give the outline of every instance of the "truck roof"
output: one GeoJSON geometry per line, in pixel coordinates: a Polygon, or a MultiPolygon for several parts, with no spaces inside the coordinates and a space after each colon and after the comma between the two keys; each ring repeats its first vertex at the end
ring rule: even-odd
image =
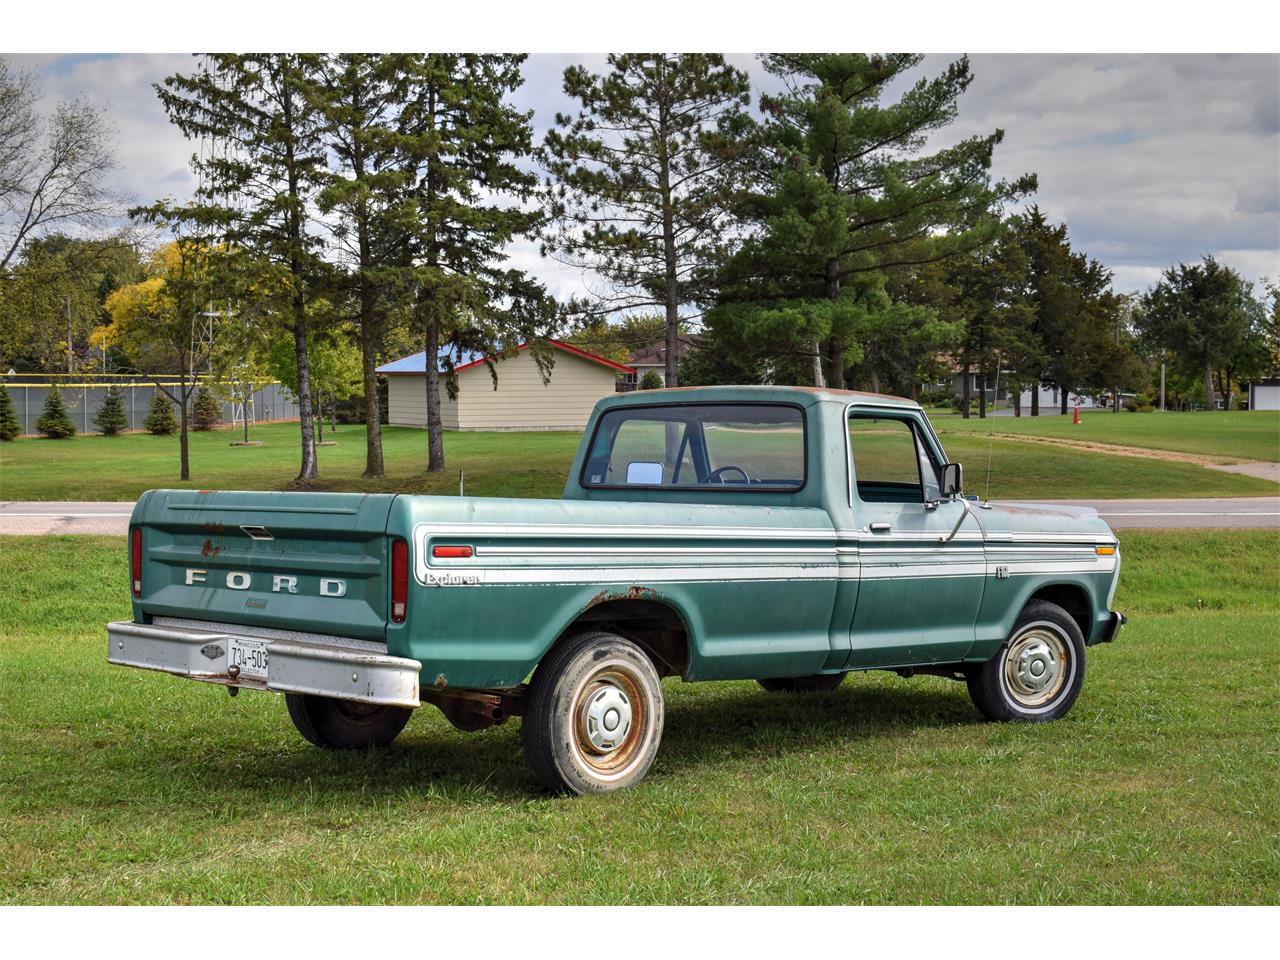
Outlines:
{"type": "Polygon", "coordinates": [[[785,401],[806,406],[825,401],[846,404],[856,401],[891,406],[920,407],[917,402],[904,397],[869,392],[801,386],[757,385],[719,385],[665,388],[633,391],[608,397],[601,401],[599,406],[603,408],[632,405],[649,405],[667,402],[689,403],[703,400],[721,402],[744,402],[785,401]]]}

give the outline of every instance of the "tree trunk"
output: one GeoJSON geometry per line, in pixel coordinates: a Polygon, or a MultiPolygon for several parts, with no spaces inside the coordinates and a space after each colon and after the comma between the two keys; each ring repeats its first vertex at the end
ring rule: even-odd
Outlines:
{"type": "MultiPolygon", "coordinates": [[[[844,343],[841,335],[833,330],[828,342],[828,365],[827,386],[836,389],[845,389],[844,369],[845,365],[844,343]]],[[[828,300],[839,299],[841,286],[838,272],[839,264],[836,259],[829,259],[825,267],[825,295],[828,300]]]]}
{"type": "Polygon", "coordinates": [[[1212,369],[1210,360],[1206,360],[1204,371],[1204,383],[1206,391],[1206,409],[1210,410],[1214,410],[1213,394],[1212,369]]]}
{"type": "Polygon", "coordinates": [[[293,288],[292,305],[301,441],[301,463],[296,482],[301,485],[307,485],[319,475],[315,444],[309,363],[308,326],[305,309],[304,272],[302,257],[303,233],[301,219],[303,206],[299,181],[299,165],[295,152],[293,114],[293,94],[286,69],[281,101],[284,127],[288,133],[285,140],[285,162],[287,174],[287,190],[290,206],[286,221],[290,244],[289,267],[293,288]]]}
{"type": "Polygon", "coordinates": [[[361,325],[362,368],[364,393],[364,411],[366,430],[366,467],[363,474],[364,478],[381,478],[384,474],[384,462],[380,422],[380,406],[377,387],[376,365],[377,361],[377,336],[372,323],[366,322],[361,325]]]}
{"type": "Polygon", "coordinates": [[[809,342],[810,349],[812,353],[812,366],[813,386],[821,388],[826,386],[823,370],[821,346],[820,342],[816,337],[809,342]]]}
{"type": "Polygon", "coordinates": [[[299,484],[307,484],[318,476],[311,393],[307,328],[305,315],[302,309],[295,309],[294,334],[297,370],[299,411],[302,449],[300,471],[296,479],[299,484]]]}
{"type": "Polygon", "coordinates": [[[323,426],[324,422],[323,401],[316,397],[315,403],[317,430],[317,443],[323,443],[323,426]]]}
{"type": "Polygon", "coordinates": [[[961,406],[962,418],[966,419],[970,419],[971,377],[971,365],[966,363],[963,368],[962,377],[961,406]]]}
{"type": "Polygon", "coordinates": [[[1059,385],[1060,398],[1060,414],[1065,416],[1067,414],[1069,405],[1069,390],[1064,386],[1059,385]]]}
{"type": "MultiPolygon", "coordinates": [[[[668,150],[668,134],[669,112],[667,104],[662,103],[659,108],[658,126],[659,154],[658,187],[661,196],[664,268],[665,341],[664,386],[678,387],[679,345],[679,299],[673,203],[668,150]]],[[[659,58],[657,74],[659,89],[665,87],[665,73],[663,61],[659,58]]]]}
{"type": "Polygon", "coordinates": [[[987,380],[985,373],[980,373],[979,380],[979,419],[985,419],[987,415],[986,386],[987,380]]]}
{"type": "Polygon", "coordinates": [[[180,396],[183,400],[179,404],[180,442],[180,479],[185,481],[190,479],[189,458],[188,405],[187,401],[190,394],[194,389],[194,382],[189,392],[184,381],[180,390],[180,396]]]}
{"type": "Polygon", "coordinates": [[[436,320],[429,320],[426,325],[425,352],[425,370],[428,446],[428,473],[441,472],[445,469],[445,462],[440,405],[440,387],[437,356],[439,351],[439,330],[436,320]]]}
{"type": "Polygon", "coordinates": [[[1040,414],[1039,404],[1040,398],[1040,382],[1038,379],[1031,384],[1031,394],[1030,415],[1037,418],[1040,414]]]}
{"type": "Polygon", "coordinates": [[[1020,385],[1013,385],[1010,389],[1015,418],[1020,418],[1022,415],[1022,408],[1021,389],[1020,385]]]}

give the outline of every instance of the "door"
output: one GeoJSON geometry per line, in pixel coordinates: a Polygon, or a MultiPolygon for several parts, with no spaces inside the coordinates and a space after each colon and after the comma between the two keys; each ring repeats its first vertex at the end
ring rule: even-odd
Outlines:
{"type": "Polygon", "coordinates": [[[910,665],[958,661],[970,650],[985,582],[985,564],[982,531],[961,500],[942,500],[939,488],[940,462],[923,436],[921,426],[910,413],[852,409],[848,422],[852,485],[851,496],[860,569],[860,586],[851,629],[850,667],[910,665]]]}

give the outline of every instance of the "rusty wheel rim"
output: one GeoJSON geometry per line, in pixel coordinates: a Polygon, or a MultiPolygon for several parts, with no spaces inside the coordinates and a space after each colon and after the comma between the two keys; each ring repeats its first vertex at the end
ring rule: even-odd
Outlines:
{"type": "Polygon", "coordinates": [[[610,780],[622,777],[642,758],[644,745],[649,739],[652,713],[639,678],[625,661],[616,660],[599,665],[576,689],[569,721],[571,728],[569,740],[577,760],[595,778],[610,780]]]}
{"type": "Polygon", "coordinates": [[[1004,685],[1012,699],[1020,706],[1027,709],[1042,708],[1050,704],[1061,694],[1074,670],[1069,643],[1047,623],[1032,624],[1010,642],[1006,651],[1003,672],[1004,685]]]}

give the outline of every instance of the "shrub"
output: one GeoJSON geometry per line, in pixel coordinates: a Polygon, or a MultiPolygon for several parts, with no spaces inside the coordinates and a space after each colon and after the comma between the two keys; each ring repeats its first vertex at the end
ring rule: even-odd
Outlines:
{"type": "Polygon", "coordinates": [[[211,390],[202,385],[197,391],[191,412],[191,429],[198,431],[204,431],[211,430],[222,421],[221,407],[211,390]]]}
{"type": "Polygon", "coordinates": [[[47,437],[51,439],[65,439],[75,436],[76,428],[67,412],[59,391],[56,386],[50,386],[41,416],[37,421],[37,429],[47,437]]]}
{"type": "Polygon", "coordinates": [[[117,387],[111,386],[108,391],[106,398],[94,418],[94,422],[101,433],[107,436],[117,436],[128,424],[128,419],[124,407],[122,394],[117,387]]]}
{"type": "Polygon", "coordinates": [[[1149,403],[1144,403],[1137,406],[1137,412],[1142,413],[1149,413],[1154,412],[1154,406],[1149,403]]]}
{"type": "Polygon", "coordinates": [[[11,398],[5,386],[0,383],[0,441],[14,441],[21,431],[21,427],[16,417],[11,398]]]}
{"type": "Polygon", "coordinates": [[[147,431],[155,435],[170,435],[176,432],[179,427],[178,421],[175,415],[172,402],[161,390],[157,389],[154,393],[149,413],[143,424],[147,431]]]}
{"type": "Polygon", "coordinates": [[[658,373],[653,369],[649,369],[643,375],[639,384],[639,389],[644,390],[657,389],[663,386],[662,380],[658,373]]]}

